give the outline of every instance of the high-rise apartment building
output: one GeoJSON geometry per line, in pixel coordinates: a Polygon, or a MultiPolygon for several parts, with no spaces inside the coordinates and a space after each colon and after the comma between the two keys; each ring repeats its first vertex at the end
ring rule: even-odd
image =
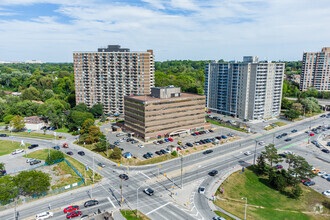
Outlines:
{"type": "Polygon", "coordinates": [[[206,129],[210,127],[209,123],[205,123],[205,96],[201,95],[185,93],[181,93],[180,88],[171,86],[167,87],[157,87],[151,89],[151,95],[135,96],[125,96],[125,128],[134,133],[135,136],[145,141],[148,141],[160,138],[164,138],[184,133],[188,133],[206,129]]]}
{"type": "Polygon", "coordinates": [[[77,104],[84,103],[90,108],[95,104],[102,103],[105,114],[114,115],[124,114],[124,96],[133,95],[139,95],[150,94],[151,87],[154,87],[154,65],[153,50],[148,50],[145,52],[130,52],[130,50],[126,48],[122,48],[118,45],[110,45],[106,48],[99,48],[97,52],[73,52],[74,70],[75,81],[76,101],[77,104]]]}
{"type": "Polygon", "coordinates": [[[303,52],[302,68],[301,72],[300,89],[305,92],[308,88],[313,87],[320,91],[330,91],[330,47],[324,47],[321,52],[303,52]]]}
{"type": "Polygon", "coordinates": [[[239,63],[220,63],[214,62],[206,64],[205,71],[205,84],[206,108],[209,110],[215,111],[221,114],[237,117],[242,119],[257,120],[279,116],[280,113],[282,90],[283,83],[284,63],[258,62],[258,58],[254,56],[243,57],[243,62],[239,63]]]}

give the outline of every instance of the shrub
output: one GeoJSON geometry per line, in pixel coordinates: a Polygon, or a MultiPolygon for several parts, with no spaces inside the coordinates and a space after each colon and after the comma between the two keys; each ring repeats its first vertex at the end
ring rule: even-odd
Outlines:
{"type": "Polygon", "coordinates": [[[64,159],[64,153],[60,151],[52,151],[51,150],[50,155],[48,155],[45,161],[48,165],[55,164],[53,163],[57,160],[64,159]]]}
{"type": "Polygon", "coordinates": [[[291,197],[295,199],[299,199],[299,198],[302,194],[303,192],[300,186],[298,185],[297,185],[292,189],[291,196],[291,197]]]}
{"type": "Polygon", "coordinates": [[[116,146],[113,150],[112,154],[109,156],[111,159],[117,159],[117,160],[121,159],[121,150],[117,147],[116,146]]]}
{"type": "Polygon", "coordinates": [[[177,156],[177,152],[175,151],[174,151],[170,154],[172,154],[172,156],[176,157],[177,156]]]}

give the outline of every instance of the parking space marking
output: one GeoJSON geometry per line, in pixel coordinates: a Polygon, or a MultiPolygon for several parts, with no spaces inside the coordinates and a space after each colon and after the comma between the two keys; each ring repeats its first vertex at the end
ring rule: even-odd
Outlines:
{"type": "Polygon", "coordinates": [[[167,202],[169,203],[164,204],[153,210],[145,214],[148,215],[149,215],[154,212],[162,208],[171,203],[172,202],[167,202]]]}

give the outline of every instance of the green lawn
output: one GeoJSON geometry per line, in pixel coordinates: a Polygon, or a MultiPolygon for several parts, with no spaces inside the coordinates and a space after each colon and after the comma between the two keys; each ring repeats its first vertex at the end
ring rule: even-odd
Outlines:
{"type": "Polygon", "coordinates": [[[124,218],[126,218],[128,220],[150,220],[150,218],[149,218],[143,214],[139,211],[139,217],[137,218],[136,214],[136,210],[130,211],[132,210],[122,210],[120,211],[124,218]]]}
{"type": "MultiPolygon", "coordinates": [[[[2,156],[8,154],[9,154],[16,149],[25,149],[25,147],[20,146],[20,142],[15,142],[15,140],[12,144],[12,141],[2,140],[0,140],[0,156],[2,156]]],[[[26,147],[30,145],[31,144],[25,143],[26,147]]]]}
{"type": "MultiPolygon", "coordinates": [[[[328,219],[323,216],[317,215],[319,216],[308,215],[301,212],[313,212],[316,205],[329,200],[328,198],[308,187],[301,185],[303,191],[303,195],[299,200],[295,200],[288,197],[286,193],[281,193],[269,187],[266,178],[256,176],[250,169],[245,169],[245,173],[240,174],[237,172],[233,174],[220,186],[224,188],[224,194],[220,194],[221,199],[222,197],[226,200],[216,200],[215,204],[240,218],[244,219],[244,206],[245,200],[242,200],[242,197],[247,197],[249,206],[248,209],[248,214],[247,219],[315,219],[328,219]],[[265,208],[253,207],[255,206],[261,206],[265,208]],[[280,211],[275,209],[280,209],[280,211]]],[[[325,213],[330,214],[330,209],[324,208],[325,213]]]]}
{"type": "Polygon", "coordinates": [[[223,124],[219,123],[219,122],[208,119],[206,119],[206,121],[219,126],[224,127],[235,130],[243,132],[247,132],[246,130],[239,128],[231,126],[230,126],[223,124]]]}
{"type": "Polygon", "coordinates": [[[68,131],[70,130],[69,129],[64,127],[63,129],[57,129],[56,132],[63,133],[72,133],[68,131]]]}
{"type": "MultiPolygon", "coordinates": [[[[69,167],[65,161],[64,161],[56,165],[54,169],[56,169],[58,173],[64,176],[67,174],[71,174],[73,176],[66,178],[66,177],[61,178],[61,182],[55,186],[55,188],[67,185],[72,183],[77,182],[78,175],[69,167]]],[[[85,177],[85,165],[81,163],[73,158],[67,155],[65,155],[65,157],[70,163],[72,165],[85,177]]],[[[34,158],[42,160],[46,159],[48,155],[48,149],[44,149],[36,151],[35,151],[31,153],[27,154],[27,158],[34,158]]],[[[93,172],[90,168],[86,173],[86,184],[88,185],[92,183],[93,172]]],[[[94,181],[94,182],[98,182],[102,177],[96,173],[95,172],[94,181]]],[[[56,151],[52,149],[51,149],[51,151],[56,151]]],[[[53,188],[54,190],[54,185],[53,188]]]]}
{"type": "Polygon", "coordinates": [[[280,127],[286,125],[287,125],[287,123],[279,121],[273,123],[280,127]]]}
{"type": "MultiPolygon", "coordinates": [[[[53,131],[51,134],[47,134],[49,132],[46,132],[46,134],[41,133],[31,132],[12,132],[13,137],[14,136],[23,137],[34,138],[41,139],[45,139],[49,140],[50,139],[54,139],[53,131]]],[[[11,132],[9,131],[1,131],[1,133],[5,133],[9,135],[11,135],[11,132]]],[[[57,141],[58,140],[62,139],[66,139],[65,137],[59,138],[59,136],[56,136],[57,141]]]]}

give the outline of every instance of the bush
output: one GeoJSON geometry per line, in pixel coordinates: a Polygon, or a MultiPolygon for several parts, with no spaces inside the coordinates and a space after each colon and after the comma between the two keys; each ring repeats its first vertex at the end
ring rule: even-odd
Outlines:
{"type": "Polygon", "coordinates": [[[174,151],[170,154],[172,154],[172,156],[176,157],[177,156],[177,152],[175,151],[174,151]]]}
{"type": "Polygon", "coordinates": [[[13,115],[8,115],[4,117],[3,120],[5,123],[5,124],[9,124],[11,120],[16,116],[13,115]]]}
{"type": "Polygon", "coordinates": [[[110,156],[111,159],[116,159],[117,160],[121,159],[121,150],[117,147],[116,146],[113,150],[112,154],[110,156]]]}
{"type": "Polygon", "coordinates": [[[64,159],[64,153],[60,151],[51,151],[50,154],[50,158],[49,155],[47,157],[45,161],[48,165],[55,164],[53,163],[57,160],[64,159]]]}
{"type": "Polygon", "coordinates": [[[303,192],[300,186],[298,185],[297,185],[292,189],[291,196],[294,200],[295,199],[299,199],[299,198],[302,194],[303,192]]]}

